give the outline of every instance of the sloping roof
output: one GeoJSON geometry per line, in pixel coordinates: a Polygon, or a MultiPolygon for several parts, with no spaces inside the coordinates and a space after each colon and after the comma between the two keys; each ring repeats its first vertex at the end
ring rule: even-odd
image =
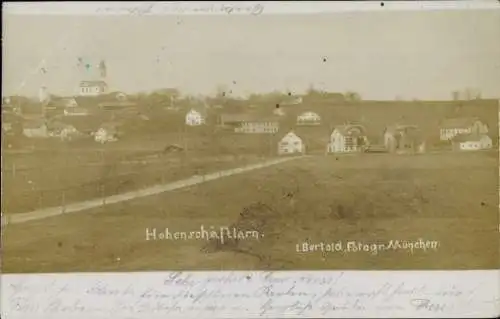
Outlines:
{"type": "Polygon", "coordinates": [[[282,117],[274,115],[270,116],[262,116],[260,117],[256,115],[254,116],[252,116],[247,122],[259,123],[268,122],[280,122],[281,118],[282,117]]]}
{"type": "Polygon", "coordinates": [[[66,113],[72,113],[81,114],[83,113],[88,114],[89,112],[90,111],[86,108],[82,107],[69,107],[71,108],[67,108],[63,111],[66,113]]]}
{"type": "Polygon", "coordinates": [[[476,134],[472,133],[470,134],[459,134],[455,136],[452,140],[454,142],[462,142],[475,141],[479,141],[486,137],[489,138],[487,135],[483,134],[476,134]]]}
{"type": "Polygon", "coordinates": [[[475,117],[465,117],[463,118],[451,118],[445,119],[441,122],[440,127],[445,129],[460,128],[467,128],[473,125],[475,121],[478,121],[479,119],[475,117]]]}
{"type": "Polygon", "coordinates": [[[46,106],[51,107],[63,108],[65,107],[74,106],[78,105],[78,103],[74,97],[52,97],[47,101],[46,106]]]}
{"type": "Polygon", "coordinates": [[[80,87],[88,87],[103,86],[107,86],[107,83],[105,81],[99,80],[95,80],[97,81],[81,81],[80,83],[80,87]]]}
{"type": "Polygon", "coordinates": [[[281,141],[287,139],[298,140],[302,141],[302,140],[295,132],[291,131],[289,132],[285,135],[282,137],[281,141]]]}
{"type": "Polygon", "coordinates": [[[47,121],[44,119],[34,119],[26,121],[23,124],[23,128],[28,129],[35,129],[40,128],[47,124],[47,121]]]}
{"type": "Polygon", "coordinates": [[[407,132],[414,131],[418,130],[418,126],[414,125],[406,124],[392,124],[394,125],[387,126],[384,131],[384,132],[392,134],[397,134],[395,133],[400,132],[404,131],[407,132]]]}
{"type": "Polygon", "coordinates": [[[318,113],[310,111],[305,111],[307,112],[304,112],[298,115],[297,118],[303,118],[316,117],[320,118],[320,115],[318,113]]]}
{"type": "Polygon", "coordinates": [[[358,130],[362,133],[360,134],[364,134],[365,130],[365,128],[361,125],[339,125],[334,128],[334,130],[337,130],[340,134],[345,135],[352,135],[353,133],[357,133],[356,130],[358,130]]]}
{"type": "Polygon", "coordinates": [[[237,114],[221,114],[220,117],[221,122],[226,123],[236,123],[243,122],[247,121],[252,120],[253,116],[250,114],[239,113],[237,114]]]}
{"type": "Polygon", "coordinates": [[[75,127],[78,131],[83,132],[92,132],[96,130],[100,127],[101,121],[99,117],[90,115],[88,116],[75,116],[63,117],[57,120],[67,125],[75,127]]]}

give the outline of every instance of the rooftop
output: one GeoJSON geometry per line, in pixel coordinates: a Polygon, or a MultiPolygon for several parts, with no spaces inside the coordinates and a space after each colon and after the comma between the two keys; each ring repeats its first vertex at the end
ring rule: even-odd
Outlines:
{"type": "Polygon", "coordinates": [[[479,119],[475,117],[466,117],[464,118],[451,118],[445,119],[440,123],[441,128],[450,128],[448,129],[457,128],[465,128],[469,127],[473,125],[475,121],[478,121],[479,119]]]}

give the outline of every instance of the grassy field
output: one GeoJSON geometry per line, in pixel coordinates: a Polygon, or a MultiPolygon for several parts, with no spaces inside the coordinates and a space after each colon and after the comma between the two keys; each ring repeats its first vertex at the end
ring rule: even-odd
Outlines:
{"type": "Polygon", "coordinates": [[[6,214],[26,212],[41,208],[61,205],[77,201],[112,195],[160,183],[174,181],[192,176],[196,174],[204,174],[220,170],[242,166],[262,161],[265,157],[247,155],[243,156],[225,155],[196,154],[191,152],[181,152],[169,154],[162,153],[159,147],[147,149],[137,150],[130,149],[124,150],[110,148],[106,149],[72,149],[56,151],[36,151],[26,154],[8,155],[4,156],[2,181],[3,191],[2,206],[6,214]]]}
{"type": "Polygon", "coordinates": [[[3,246],[3,272],[125,271],[152,270],[315,269],[473,269],[497,268],[499,264],[498,238],[498,152],[448,153],[411,156],[397,156],[386,154],[366,154],[358,156],[322,156],[305,158],[246,174],[228,177],[187,189],[113,205],[90,211],[17,225],[9,225],[4,229],[3,246]],[[392,240],[419,240],[437,242],[437,249],[407,251],[403,249],[384,251],[374,254],[366,252],[297,252],[296,244],[343,242],[382,243],[392,240]],[[249,238],[235,242],[227,239],[224,245],[204,239],[146,240],[146,228],[161,230],[168,228],[171,233],[198,231],[202,225],[207,229],[228,226],[244,230],[254,230],[265,235],[259,239],[249,238]]]}

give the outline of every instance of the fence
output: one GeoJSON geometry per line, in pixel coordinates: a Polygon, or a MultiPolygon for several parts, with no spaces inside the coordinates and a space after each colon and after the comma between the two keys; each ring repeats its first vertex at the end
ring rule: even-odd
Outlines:
{"type": "Polygon", "coordinates": [[[108,196],[92,200],[83,201],[71,204],[66,204],[61,206],[42,209],[25,213],[13,214],[2,216],[3,224],[16,223],[20,223],[32,220],[41,219],[62,214],[81,211],[103,206],[105,205],[147,196],[159,194],[163,192],[180,188],[192,186],[204,182],[217,179],[226,176],[233,175],[260,168],[262,168],[291,160],[292,158],[281,158],[244,166],[202,175],[194,176],[190,178],[174,182],[136,190],[115,195],[108,196]]]}
{"type": "MultiPolygon", "coordinates": [[[[8,214],[28,212],[44,208],[58,206],[65,207],[75,202],[93,199],[100,199],[119,194],[144,188],[150,186],[179,180],[196,175],[202,176],[212,172],[245,165],[262,162],[265,157],[248,157],[229,156],[217,158],[206,159],[200,158],[194,158],[183,161],[179,160],[158,160],[145,162],[144,165],[133,166],[128,168],[101,166],[101,170],[95,169],[94,176],[87,177],[84,171],[77,181],[61,182],[62,178],[54,177],[52,171],[40,170],[39,174],[53,178],[44,184],[57,185],[56,187],[36,187],[36,182],[34,187],[20,187],[21,183],[15,183],[16,178],[21,178],[20,172],[11,171],[3,176],[10,174],[11,182],[4,179],[3,210],[8,214]]],[[[66,171],[59,170],[59,174],[70,174],[66,171]]]]}

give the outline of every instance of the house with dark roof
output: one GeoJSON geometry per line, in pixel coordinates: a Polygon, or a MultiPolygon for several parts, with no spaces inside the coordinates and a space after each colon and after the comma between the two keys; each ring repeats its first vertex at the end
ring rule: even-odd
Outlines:
{"type": "Polygon", "coordinates": [[[329,142],[327,146],[327,152],[332,153],[346,153],[357,152],[362,151],[364,146],[368,144],[365,127],[361,125],[351,124],[347,124],[343,125],[336,126],[330,136],[329,142]]]}
{"type": "Polygon", "coordinates": [[[56,97],[50,96],[44,103],[44,107],[47,109],[62,109],[69,108],[78,107],[78,103],[74,97],[56,97]]]}
{"type": "Polygon", "coordinates": [[[237,113],[235,114],[221,114],[219,117],[218,124],[221,126],[235,126],[240,125],[244,122],[252,120],[252,116],[248,114],[242,113],[237,113]]]}
{"type": "Polygon", "coordinates": [[[383,133],[384,145],[387,150],[391,152],[415,151],[421,142],[419,137],[420,133],[417,125],[401,124],[395,124],[386,127],[383,133]]]}
{"type": "Polygon", "coordinates": [[[460,151],[470,151],[486,149],[492,149],[492,140],[489,136],[485,134],[480,134],[470,133],[468,134],[459,134],[453,137],[451,141],[452,141],[452,146],[453,150],[460,151]]]}
{"type": "Polygon", "coordinates": [[[440,127],[440,140],[445,141],[450,140],[454,137],[459,134],[488,134],[488,126],[479,119],[475,117],[467,117],[465,118],[451,118],[445,119],[441,122],[440,127]]]}

